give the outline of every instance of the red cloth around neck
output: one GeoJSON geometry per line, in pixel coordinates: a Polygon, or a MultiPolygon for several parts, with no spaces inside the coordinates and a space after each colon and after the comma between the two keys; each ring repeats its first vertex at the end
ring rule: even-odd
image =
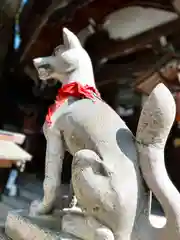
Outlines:
{"type": "Polygon", "coordinates": [[[46,121],[48,125],[51,125],[52,121],[51,120],[52,115],[56,110],[56,109],[60,107],[61,104],[71,96],[73,97],[80,98],[80,99],[87,98],[93,100],[95,99],[95,96],[99,98],[100,98],[100,94],[98,91],[98,90],[91,86],[87,85],[84,86],[77,82],[73,82],[63,86],[58,90],[58,94],[57,94],[55,103],[49,107],[48,112],[46,116],[46,121]]]}

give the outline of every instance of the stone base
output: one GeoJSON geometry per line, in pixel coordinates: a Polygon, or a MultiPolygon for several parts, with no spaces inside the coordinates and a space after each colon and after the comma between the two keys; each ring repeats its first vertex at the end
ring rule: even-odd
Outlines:
{"type": "Polygon", "coordinates": [[[8,238],[6,234],[0,233],[0,240],[10,240],[10,238],[8,238]]]}
{"type": "Polygon", "coordinates": [[[5,226],[5,232],[9,238],[10,237],[13,240],[66,240],[72,240],[76,239],[70,235],[61,232],[61,223],[62,213],[59,211],[53,214],[54,215],[44,216],[32,217],[28,216],[28,212],[23,210],[19,210],[17,211],[12,211],[8,214],[5,226]]]}
{"type": "MultiPolygon", "coordinates": [[[[15,240],[79,240],[79,239],[69,234],[61,232],[61,220],[63,215],[73,212],[77,214],[82,214],[77,207],[72,210],[66,209],[62,211],[56,211],[53,215],[45,216],[38,216],[34,217],[28,216],[28,211],[24,210],[9,211],[5,225],[5,232],[7,236],[0,232],[0,240],[6,240],[10,239],[15,240]]],[[[166,219],[164,216],[154,215],[150,215],[150,221],[153,226],[157,228],[161,228],[166,224],[166,219]]],[[[80,229],[79,226],[83,227],[81,221],[77,221],[78,229],[80,229]]],[[[69,223],[72,228],[76,228],[76,224],[70,222],[69,223]]]]}

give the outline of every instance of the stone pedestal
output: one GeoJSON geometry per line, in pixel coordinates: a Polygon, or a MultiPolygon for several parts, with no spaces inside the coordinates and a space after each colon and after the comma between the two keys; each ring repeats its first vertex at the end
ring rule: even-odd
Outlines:
{"type": "Polygon", "coordinates": [[[8,238],[6,234],[0,233],[0,240],[10,240],[10,238],[8,238]]]}
{"type": "Polygon", "coordinates": [[[5,232],[8,237],[13,240],[61,240],[59,239],[68,240],[76,239],[70,235],[64,234],[61,231],[61,222],[62,214],[59,210],[52,215],[48,216],[44,216],[32,217],[28,216],[28,212],[23,210],[19,210],[17,211],[13,211],[9,212],[6,222],[5,227],[5,232]]]}

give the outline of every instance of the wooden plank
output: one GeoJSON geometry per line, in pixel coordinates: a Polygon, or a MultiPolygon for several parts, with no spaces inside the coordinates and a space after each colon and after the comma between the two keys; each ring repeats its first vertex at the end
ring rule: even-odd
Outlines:
{"type": "Polygon", "coordinates": [[[0,159],[6,160],[19,161],[23,160],[26,161],[30,161],[32,157],[31,155],[14,143],[9,141],[1,140],[0,141],[0,159]]]}
{"type": "Polygon", "coordinates": [[[137,91],[142,92],[145,94],[149,95],[152,91],[156,85],[162,82],[162,80],[159,75],[158,73],[155,73],[153,74],[145,80],[137,85],[136,88],[137,91]]]}
{"type": "Polygon", "coordinates": [[[11,168],[13,163],[13,161],[6,159],[0,159],[0,168],[11,168]]]}
{"type": "Polygon", "coordinates": [[[170,87],[172,84],[176,85],[178,84],[177,77],[177,70],[176,66],[172,67],[171,65],[171,68],[168,64],[174,61],[177,62],[177,59],[172,56],[168,54],[161,59],[150,69],[139,77],[136,81],[134,85],[134,86],[138,92],[139,91],[149,95],[156,85],[162,82],[170,87]]]}
{"type": "Polygon", "coordinates": [[[0,140],[12,141],[13,142],[18,144],[22,144],[25,140],[26,136],[23,134],[12,132],[8,131],[0,130],[0,140]]]}

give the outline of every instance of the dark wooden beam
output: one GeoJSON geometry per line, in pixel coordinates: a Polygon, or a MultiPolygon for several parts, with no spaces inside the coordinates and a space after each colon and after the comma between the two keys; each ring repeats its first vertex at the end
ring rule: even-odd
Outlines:
{"type": "MultiPolygon", "coordinates": [[[[124,41],[122,40],[116,40],[110,39],[108,40],[104,39],[98,43],[96,38],[94,46],[92,49],[92,54],[98,58],[96,59],[109,58],[107,59],[115,58],[119,56],[123,56],[128,55],[137,51],[141,49],[146,45],[150,44],[155,41],[163,35],[167,36],[171,34],[180,30],[180,19],[178,19],[154,28],[134,37],[124,41]]],[[[34,42],[31,42],[29,48],[26,52],[21,59],[22,61],[26,57],[31,60],[33,57],[40,56],[49,55],[58,44],[60,44],[60,40],[61,36],[62,27],[60,24],[55,27],[48,25],[44,26],[34,42]]],[[[68,27],[71,26],[70,29],[74,31],[73,25],[68,25],[68,27]]],[[[76,30],[78,33],[78,29],[76,29],[76,30]]],[[[79,29],[79,24],[78,27],[79,29]]]]}
{"type": "MultiPolygon", "coordinates": [[[[39,54],[38,46],[36,49],[36,42],[41,42],[43,47],[46,49],[47,43],[51,44],[53,49],[55,46],[53,45],[59,44],[59,40],[60,36],[59,32],[61,31],[62,26],[66,26],[76,33],[78,33],[80,30],[88,25],[88,19],[93,18],[99,25],[103,22],[105,17],[112,12],[127,6],[134,6],[136,5],[146,7],[152,7],[166,10],[171,11],[172,9],[171,5],[168,0],[105,0],[73,0],[68,2],[55,0],[46,10],[44,14],[40,16],[38,13],[36,17],[38,22],[32,17],[31,25],[36,26],[36,30],[31,35],[27,34],[28,38],[26,36],[25,42],[22,43],[22,49],[21,61],[23,61],[28,55],[31,56],[31,49],[33,52],[37,50],[39,54]],[[42,36],[41,32],[46,32],[46,37],[42,36]],[[53,36],[47,30],[51,28],[50,32],[54,32],[53,36]],[[49,36],[52,36],[52,38],[49,42],[49,36]]],[[[41,55],[48,54],[48,51],[44,50],[41,55]]],[[[31,28],[26,25],[26,31],[31,32],[27,29],[31,28]]],[[[39,3],[36,3],[37,6],[39,3]]]]}
{"type": "Polygon", "coordinates": [[[26,46],[20,59],[20,63],[21,62],[25,59],[27,53],[30,49],[32,44],[37,40],[40,33],[42,29],[47,23],[49,19],[57,9],[61,9],[61,12],[59,12],[59,19],[58,21],[60,22],[66,19],[65,17],[67,17],[71,16],[75,13],[78,8],[80,8],[93,1],[94,0],[72,0],[71,2],[64,0],[60,1],[54,1],[47,9],[45,13],[42,17],[41,20],[36,28],[35,32],[34,32],[26,46]]]}
{"type": "Polygon", "coordinates": [[[178,18],[178,19],[154,28],[134,37],[129,39],[125,41],[119,41],[111,40],[104,42],[99,43],[96,44],[96,48],[94,48],[93,53],[94,54],[99,58],[106,58],[111,59],[115,58],[119,56],[127,55],[137,51],[137,50],[142,48],[144,46],[150,44],[155,41],[162,36],[166,36],[170,35],[174,32],[180,31],[180,18],[178,18]]]}

